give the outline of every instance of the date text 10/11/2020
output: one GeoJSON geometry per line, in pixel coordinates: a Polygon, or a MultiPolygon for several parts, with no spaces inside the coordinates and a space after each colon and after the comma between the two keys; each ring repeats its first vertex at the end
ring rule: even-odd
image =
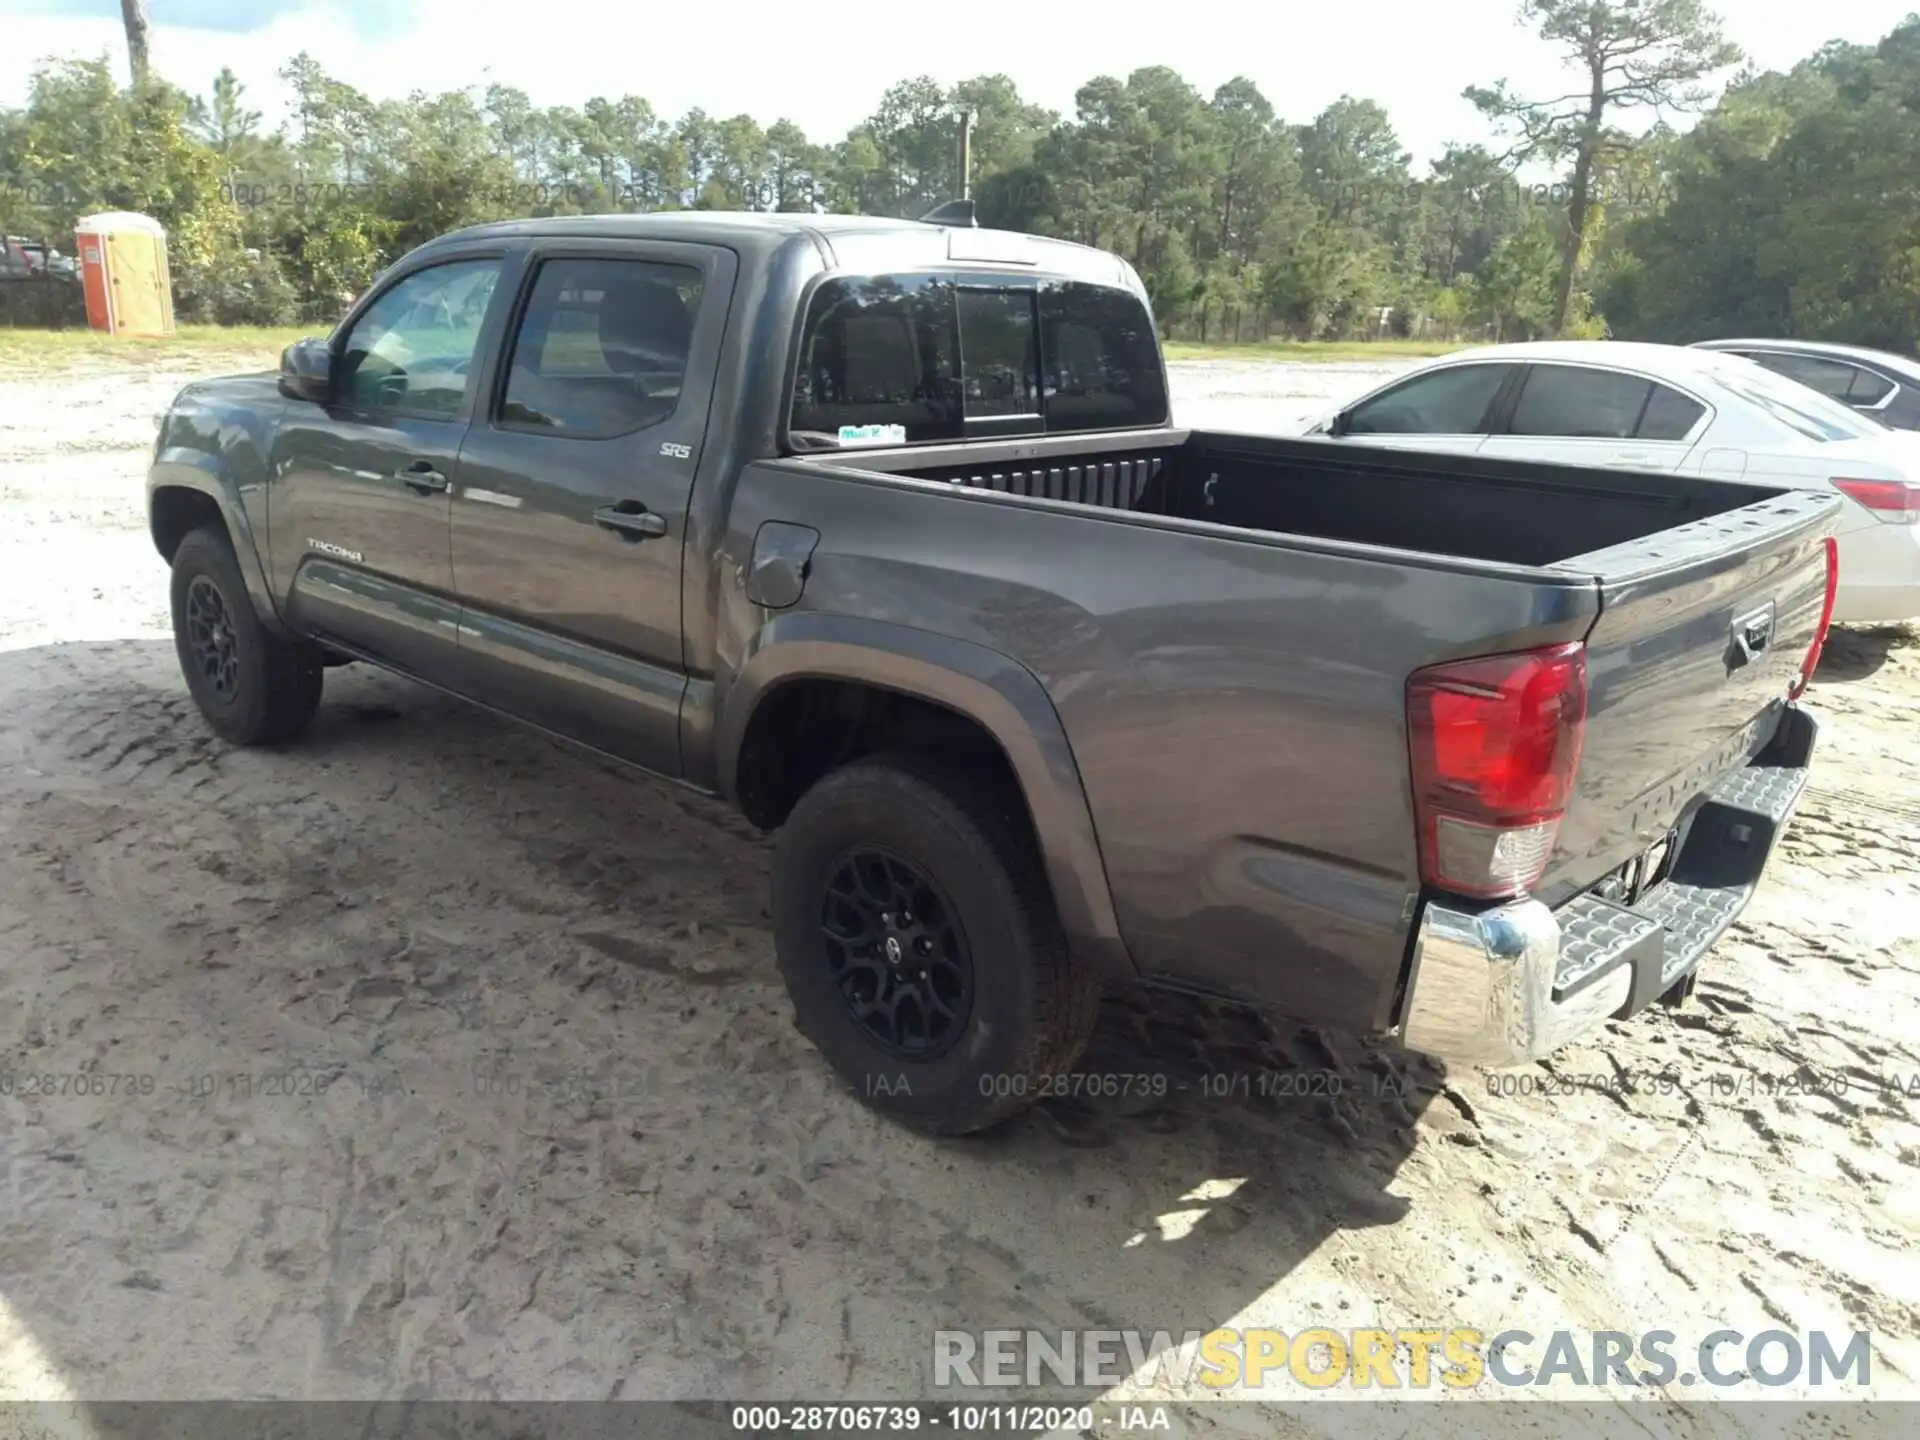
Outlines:
{"type": "Polygon", "coordinates": [[[1108,1429],[1120,1431],[1172,1431],[1169,1407],[1155,1404],[1043,1405],[1016,1403],[932,1404],[827,1404],[760,1404],[731,1406],[730,1428],[739,1433],[772,1435],[816,1433],[937,1431],[958,1434],[1100,1433],[1108,1429]]]}
{"type": "MultiPolygon", "coordinates": [[[[1445,1082],[1408,1073],[1318,1069],[1218,1070],[1191,1077],[1174,1077],[1163,1071],[983,1075],[979,1082],[982,1095],[1031,1097],[1037,1099],[1164,1099],[1180,1092],[1211,1099],[1285,1100],[1354,1098],[1384,1100],[1439,1092],[1445,1082]]],[[[1488,1097],[1554,1100],[1579,1094],[1701,1096],[1712,1099],[1858,1094],[1893,1094],[1920,1100],[1920,1074],[1839,1071],[1770,1075],[1757,1072],[1714,1072],[1690,1075],[1669,1071],[1643,1073],[1619,1071],[1591,1074],[1556,1072],[1488,1073],[1483,1077],[1488,1097]]],[[[870,1073],[864,1078],[866,1094],[911,1096],[913,1082],[907,1073],[870,1073]]]]}
{"type": "MultiPolygon", "coordinates": [[[[1164,1071],[984,1075],[979,1082],[982,1094],[1065,1100],[1167,1100],[1176,1095],[1274,1102],[1320,1099],[1394,1100],[1436,1094],[1446,1082],[1407,1073],[1318,1069],[1240,1069],[1177,1077],[1164,1071]]],[[[1756,1072],[1578,1074],[1563,1072],[1486,1073],[1485,1095],[1502,1099],[1555,1100],[1586,1093],[1725,1100],[1855,1095],[1920,1100],[1920,1073],[1846,1071],[1767,1074],[1756,1072]]],[[[0,1095],[30,1099],[151,1097],[162,1091],[195,1101],[319,1098],[341,1089],[370,1099],[408,1088],[401,1073],[352,1073],[344,1064],[295,1065],[264,1072],[208,1072],[178,1077],[93,1071],[0,1073],[0,1095]]],[[[466,1081],[473,1094],[488,1097],[542,1096],[557,1101],[638,1099],[649,1087],[599,1070],[528,1074],[477,1068],[466,1081]]],[[[911,1075],[876,1073],[867,1075],[864,1086],[870,1095],[912,1095],[911,1075]]]]}

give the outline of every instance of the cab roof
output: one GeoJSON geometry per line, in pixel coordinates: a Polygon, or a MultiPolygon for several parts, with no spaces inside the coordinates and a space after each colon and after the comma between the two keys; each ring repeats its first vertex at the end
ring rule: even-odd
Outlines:
{"type": "Polygon", "coordinates": [[[828,268],[872,273],[954,267],[987,267],[999,272],[1025,270],[1056,277],[1139,290],[1139,282],[1129,265],[1110,253],[1072,242],[1002,230],[944,225],[907,219],[859,215],[695,210],[533,218],[484,224],[455,231],[427,243],[422,249],[489,239],[591,238],[676,241],[725,246],[753,258],[763,259],[786,246],[814,246],[828,268]]]}
{"type": "Polygon", "coordinates": [[[1897,353],[1846,344],[1793,339],[1733,338],[1695,342],[1691,348],[1720,351],[1737,350],[1758,350],[1793,355],[1828,358],[1896,369],[1909,376],[1920,376],[1920,361],[1897,353]]]}

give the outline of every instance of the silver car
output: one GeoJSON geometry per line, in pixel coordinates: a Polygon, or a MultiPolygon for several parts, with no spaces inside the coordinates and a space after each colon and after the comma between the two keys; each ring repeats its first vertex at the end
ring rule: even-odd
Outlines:
{"type": "Polygon", "coordinates": [[[1695,347],[1738,354],[1824,394],[1894,429],[1920,430],[1920,361],[1886,352],[1852,346],[1800,340],[1728,339],[1697,342],[1695,347]]]}

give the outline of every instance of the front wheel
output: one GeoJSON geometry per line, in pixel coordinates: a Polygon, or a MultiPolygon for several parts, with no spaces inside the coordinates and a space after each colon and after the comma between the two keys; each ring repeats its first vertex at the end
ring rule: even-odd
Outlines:
{"type": "Polygon", "coordinates": [[[324,677],[323,658],[316,646],[282,639],[266,629],[256,612],[227,535],[204,527],[185,536],[172,560],[171,607],[177,654],[190,693],[206,721],[224,739],[241,746],[269,745],[291,740],[305,730],[318,706],[324,677]]]}
{"type": "Polygon", "coordinates": [[[1077,1062],[1094,1025],[1100,988],[1068,955],[1039,857],[1010,798],[915,755],[861,760],[827,776],[802,797],[781,831],[774,861],[773,914],[778,960],[800,1027],[846,1084],[867,1103],[925,1132],[954,1135],[981,1130],[1019,1113],[1041,1097],[1045,1083],[1077,1062]]]}

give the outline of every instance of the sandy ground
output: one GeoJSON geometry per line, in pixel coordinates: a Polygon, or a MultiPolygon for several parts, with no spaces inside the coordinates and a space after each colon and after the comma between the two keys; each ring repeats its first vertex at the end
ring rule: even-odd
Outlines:
{"type": "MultiPolygon", "coordinates": [[[[1816,782],[1761,896],[1711,958],[1691,1008],[1650,1013],[1523,1076],[1647,1081],[1641,1092],[1491,1093],[1488,1076],[1370,1052],[1342,1037],[1256,1031],[1240,1017],[1167,1001],[1111,1000],[1087,1068],[1168,1073],[1166,1104],[1047,1108],[986,1139],[936,1143],[882,1122],[841,1090],[790,1024],[765,921],[768,845],[717,803],[601,767],[503,722],[359,667],[333,672],[312,738],[286,754],[228,750],[196,720],[165,637],[165,572],[145,536],[140,485],[154,420],[186,373],[93,373],[0,387],[0,1398],[910,1398],[931,1395],[935,1329],[1446,1326],[1675,1331],[1682,1351],[1715,1329],[1874,1332],[1873,1399],[1920,1398],[1920,747],[1920,648],[1902,633],[1839,633],[1813,696],[1830,721],[1816,782]],[[1341,1079],[1338,1099],[1261,1097],[1259,1074],[1328,1069],[1341,1079]],[[1205,1074],[1254,1075],[1248,1095],[1207,1095],[1205,1074]]],[[[1392,367],[1190,365],[1176,377],[1182,419],[1254,425],[1355,393],[1392,367]]],[[[1650,1433],[1749,1433],[1751,1418],[1638,1406],[1650,1433]]],[[[1191,1425],[1252,1435],[1319,1432],[1321,1422],[1215,1410],[1191,1425]]],[[[1446,1406],[1457,1434],[1486,1433],[1490,1419],[1446,1406]]],[[[1860,1397],[1798,1386],[1744,1395],[1860,1397]]]]}

